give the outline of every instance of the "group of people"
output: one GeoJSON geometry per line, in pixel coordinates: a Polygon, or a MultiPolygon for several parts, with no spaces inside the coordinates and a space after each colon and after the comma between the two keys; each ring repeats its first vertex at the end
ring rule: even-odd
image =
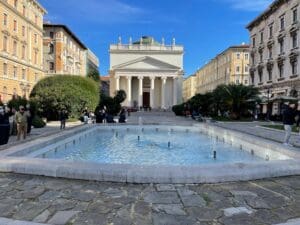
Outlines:
{"type": "MultiPolygon", "coordinates": [[[[114,116],[108,112],[105,106],[103,108],[99,109],[96,113],[95,118],[96,116],[96,123],[115,123],[114,116]]],[[[126,112],[125,108],[122,108],[118,116],[119,116],[118,122],[121,123],[126,123],[126,112]]]]}
{"type": "Polygon", "coordinates": [[[2,145],[7,144],[10,136],[13,135],[17,135],[17,140],[21,140],[21,138],[26,139],[27,135],[29,135],[31,131],[33,117],[33,113],[31,111],[29,103],[26,107],[25,107],[21,105],[17,111],[15,108],[10,109],[9,107],[5,106],[0,106],[0,145],[2,145]]]}

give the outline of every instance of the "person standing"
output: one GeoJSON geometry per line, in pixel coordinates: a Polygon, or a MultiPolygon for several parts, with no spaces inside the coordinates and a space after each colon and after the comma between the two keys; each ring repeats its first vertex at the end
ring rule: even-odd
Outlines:
{"type": "Polygon", "coordinates": [[[61,118],[59,118],[61,123],[60,128],[62,130],[64,130],[66,125],[66,121],[68,118],[68,114],[66,110],[62,110],[60,113],[59,117],[61,118]]]}
{"type": "Polygon", "coordinates": [[[290,139],[292,130],[292,128],[295,123],[295,118],[296,114],[295,109],[295,104],[289,104],[283,111],[283,123],[285,132],[285,136],[284,140],[283,145],[289,146],[293,146],[289,143],[290,139]]]}
{"type": "Polygon", "coordinates": [[[1,106],[0,107],[0,145],[3,145],[8,143],[10,132],[9,115],[8,107],[6,110],[1,106]]]}
{"type": "Polygon", "coordinates": [[[34,116],[33,113],[32,108],[31,110],[30,104],[27,104],[26,107],[26,112],[25,112],[27,116],[27,135],[30,135],[32,126],[33,116],[34,116]]]}
{"type": "Polygon", "coordinates": [[[19,110],[16,114],[17,132],[17,140],[20,140],[21,136],[23,136],[23,139],[26,139],[27,133],[27,122],[28,116],[25,110],[24,106],[21,105],[19,108],[19,110]]]}

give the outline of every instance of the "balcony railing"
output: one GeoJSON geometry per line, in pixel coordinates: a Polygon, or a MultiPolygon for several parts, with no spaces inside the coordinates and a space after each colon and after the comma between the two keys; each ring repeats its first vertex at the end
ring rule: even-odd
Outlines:
{"type": "Polygon", "coordinates": [[[110,45],[110,50],[142,50],[159,51],[183,51],[183,46],[177,45],[172,46],[162,45],[141,45],[137,44],[133,45],[126,44],[128,45],[122,44],[116,44],[114,45],[110,45]]]}

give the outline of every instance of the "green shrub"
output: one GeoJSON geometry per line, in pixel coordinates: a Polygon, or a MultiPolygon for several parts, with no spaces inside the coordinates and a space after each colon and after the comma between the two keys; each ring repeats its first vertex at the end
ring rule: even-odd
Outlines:
{"type": "Polygon", "coordinates": [[[180,105],[176,105],[172,107],[172,111],[174,112],[176,116],[183,116],[184,114],[184,104],[178,104],[180,105]]]}
{"type": "Polygon", "coordinates": [[[66,75],[55,75],[57,76],[48,77],[38,82],[33,89],[31,93],[30,98],[36,103],[39,110],[39,114],[45,117],[49,120],[57,120],[59,117],[58,112],[61,110],[66,109],[70,117],[79,118],[83,109],[88,108],[88,110],[95,110],[95,109],[99,102],[99,86],[96,82],[91,79],[83,77],[78,76],[66,75]]]}
{"type": "Polygon", "coordinates": [[[112,115],[117,115],[120,111],[122,107],[121,104],[126,98],[126,93],[124,90],[121,90],[117,91],[114,97],[112,97],[108,96],[103,93],[101,93],[101,98],[100,96],[101,101],[96,110],[96,114],[98,110],[104,108],[104,105],[107,109],[107,113],[108,113],[112,115]]]}
{"type": "Polygon", "coordinates": [[[41,128],[45,127],[46,123],[42,120],[42,118],[36,115],[33,117],[33,119],[32,124],[34,128],[41,128]]]}
{"type": "Polygon", "coordinates": [[[19,108],[21,105],[25,107],[26,107],[27,103],[29,103],[27,99],[23,97],[18,96],[14,96],[7,104],[9,108],[12,108],[10,109],[15,108],[17,110],[19,110],[19,108]]]}

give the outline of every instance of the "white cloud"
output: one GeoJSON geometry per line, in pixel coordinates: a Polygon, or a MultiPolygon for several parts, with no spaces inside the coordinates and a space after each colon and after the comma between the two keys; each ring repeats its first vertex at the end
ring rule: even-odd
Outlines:
{"type": "Polygon", "coordinates": [[[262,11],[266,9],[273,1],[274,0],[223,0],[226,2],[234,9],[238,10],[251,11],[262,11]]]}

